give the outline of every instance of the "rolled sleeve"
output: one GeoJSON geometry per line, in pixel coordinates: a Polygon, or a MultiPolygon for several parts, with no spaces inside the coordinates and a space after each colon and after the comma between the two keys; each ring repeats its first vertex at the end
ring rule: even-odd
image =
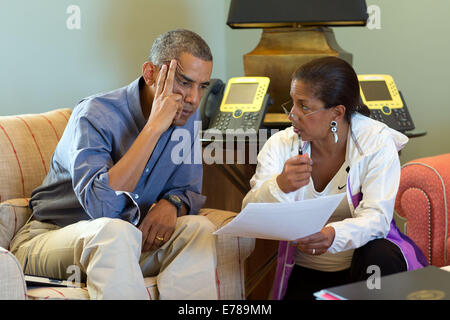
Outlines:
{"type": "Polygon", "coordinates": [[[117,192],[110,187],[108,170],[113,166],[113,161],[111,157],[111,138],[107,136],[109,133],[99,128],[90,120],[80,117],[76,127],[74,143],[70,150],[70,166],[73,189],[82,207],[91,218],[107,217],[124,219],[132,223],[139,220],[140,212],[139,207],[134,200],[134,194],[127,192],[117,192]]]}

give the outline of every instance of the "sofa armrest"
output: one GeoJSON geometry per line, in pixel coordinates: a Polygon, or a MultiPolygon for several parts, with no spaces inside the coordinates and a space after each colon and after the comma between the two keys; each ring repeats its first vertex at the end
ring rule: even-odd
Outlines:
{"type": "Polygon", "coordinates": [[[20,265],[15,256],[4,248],[0,247],[0,300],[26,300],[26,286],[23,273],[20,265]]]}
{"type": "Polygon", "coordinates": [[[28,205],[29,205],[29,198],[18,198],[4,201],[0,203],[0,247],[3,247],[9,249],[10,243],[13,238],[18,231],[22,228],[30,217],[32,212],[28,205]]]}
{"type": "Polygon", "coordinates": [[[450,215],[448,207],[450,203],[450,157],[450,153],[413,160],[403,165],[401,172],[401,176],[399,188],[396,199],[395,208],[399,215],[407,220],[406,234],[414,241],[426,256],[430,264],[439,267],[449,264],[450,249],[448,246],[450,231],[450,215]]]}
{"type": "MultiPolygon", "coordinates": [[[[245,288],[244,269],[245,261],[250,255],[254,249],[255,245],[255,239],[238,237],[227,235],[218,235],[216,239],[217,259],[217,279],[219,291],[219,299],[224,300],[236,300],[245,299],[245,288]]],[[[200,210],[199,215],[205,216],[216,226],[216,230],[230,222],[238,213],[210,208],[200,210]]]]}

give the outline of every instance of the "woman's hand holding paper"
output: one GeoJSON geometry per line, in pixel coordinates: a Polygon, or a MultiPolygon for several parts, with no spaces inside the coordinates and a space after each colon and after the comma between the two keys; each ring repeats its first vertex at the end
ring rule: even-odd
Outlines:
{"type": "Polygon", "coordinates": [[[304,253],[312,255],[320,255],[326,252],[332,244],[334,240],[335,234],[334,228],[329,226],[330,227],[324,227],[321,231],[306,237],[298,239],[293,243],[298,249],[304,253]]]}

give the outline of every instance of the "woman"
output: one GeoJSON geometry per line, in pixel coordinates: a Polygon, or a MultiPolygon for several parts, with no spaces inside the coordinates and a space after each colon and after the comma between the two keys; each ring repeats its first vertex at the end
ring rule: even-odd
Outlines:
{"type": "Polygon", "coordinates": [[[300,67],[293,75],[290,89],[289,116],[293,126],[272,136],[267,142],[259,154],[256,172],[251,181],[252,188],[243,201],[243,208],[249,202],[290,202],[321,197],[346,192],[347,196],[341,202],[323,229],[319,232],[292,242],[280,242],[278,253],[278,262],[273,291],[274,299],[313,299],[313,293],[324,288],[367,279],[371,274],[369,266],[378,267],[382,276],[398,272],[420,268],[427,264],[423,255],[410,239],[399,232],[393,220],[393,211],[400,178],[400,166],[398,153],[408,141],[407,137],[382,123],[369,118],[369,109],[361,104],[359,82],[353,68],[346,62],[336,57],[327,57],[312,61],[300,67]]]}

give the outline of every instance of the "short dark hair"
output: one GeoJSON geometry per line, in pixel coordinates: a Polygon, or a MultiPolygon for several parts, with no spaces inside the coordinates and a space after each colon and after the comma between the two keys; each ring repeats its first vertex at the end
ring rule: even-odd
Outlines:
{"type": "Polygon", "coordinates": [[[184,29],[177,29],[175,30],[169,31],[157,37],[152,46],[148,60],[155,65],[160,66],[165,62],[174,59],[178,59],[181,53],[185,52],[190,54],[205,61],[213,61],[211,51],[206,41],[197,34],[191,31],[184,29]]]}
{"type": "Polygon", "coordinates": [[[370,111],[367,106],[363,104],[360,95],[359,81],[355,72],[351,65],[347,62],[339,58],[330,56],[313,60],[303,65],[295,71],[292,77],[293,80],[302,80],[312,91],[313,96],[325,103],[325,108],[330,108],[339,105],[344,105],[346,109],[345,117],[349,123],[353,113],[358,112],[366,116],[370,116],[370,111]]]}

